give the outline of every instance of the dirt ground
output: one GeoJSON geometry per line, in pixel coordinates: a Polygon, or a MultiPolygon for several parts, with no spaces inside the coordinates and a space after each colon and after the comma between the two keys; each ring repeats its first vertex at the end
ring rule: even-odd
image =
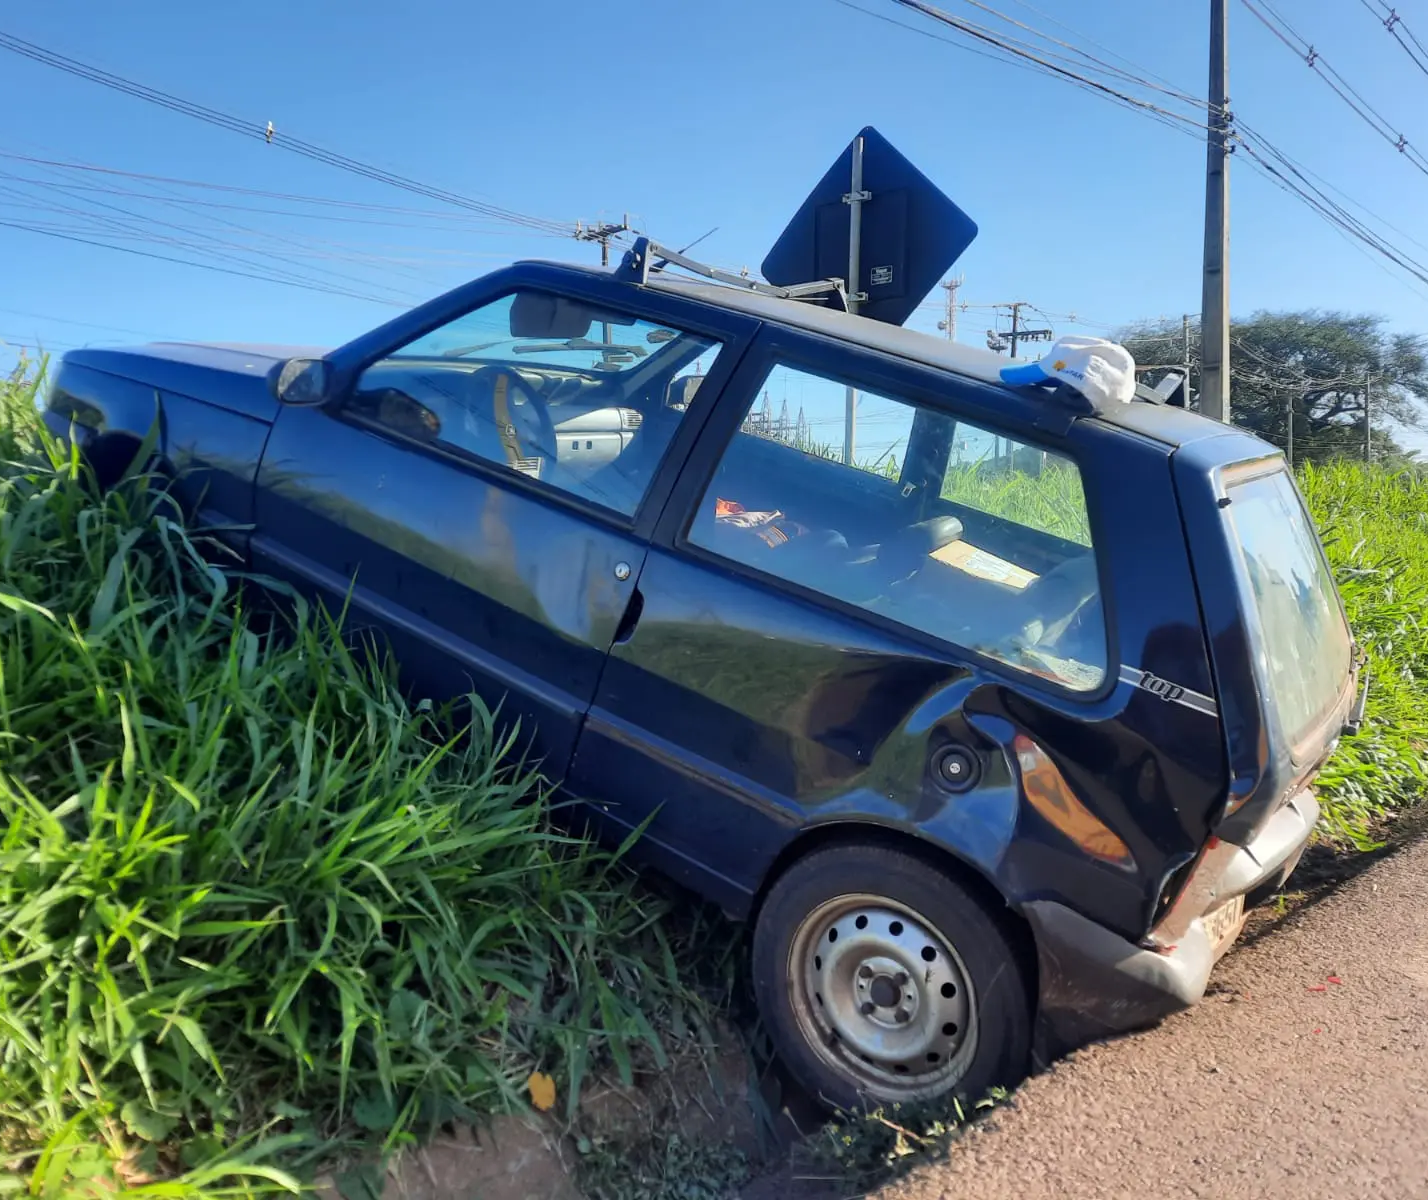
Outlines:
{"type": "Polygon", "coordinates": [[[878,1200],[933,1200],[1010,1196],[1022,1199],[1176,1197],[1428,1197],[1428,884],[1428,840],[1419,839],[1238,950],[1220,965],[1204,1003],[1151,1031],[1082,1051],[1020,1089],[1014,1104],[964,1138],[944,1163],[930,1166],[882,1192],[878,1200]]]}
{"type": "MultiPolygon", "coordinates": [[[[1282,918],[1257,913],[1237,950],[1221,963],[1202,1005],[1142,1034],[1084,1050],[1022,1086],[1011,1103],[964,1135],[945,1162],[925,1167],[879,1194],[877,1200],[944,1200],[1004,1196],[1027,1200],[1165,1197],[1428,1198],[1428,908],[1428,837],[1423,837],[1339,886],[1311,879],[1322,897],[1282,918]]],[[[504,1117],[478,1135],[465,1130],[395,1162],[382,1190],[384,1200],[577,1200],[575,1132],[627,1138],[644,1130],[677,1128],[693,1140],[737,1146],[754,1166],[772,1149],[751,1105],[749,1062],[732,1031],[713,1071],[695,1064],[634,1089],[592,1089],[575,1131],[557,1121],[504,1117]]],[[[787,1169],[751,1181],[744,1200],[828,1200],[846,1193],[838,1182],[787,1169]]],[[[789,1128],[816,1129],[821,1115],[796,1103],[789,1128]]],[[[765,1098],[775,1109],[799,1100],[795,1092],[765,1098]]]]}

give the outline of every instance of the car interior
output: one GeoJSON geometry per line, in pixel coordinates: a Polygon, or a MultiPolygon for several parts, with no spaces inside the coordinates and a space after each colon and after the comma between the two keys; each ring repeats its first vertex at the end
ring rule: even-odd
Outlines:
{"type": "MultiPolygon", "coordinates": [[[[715,553],[1075,688],[1095,688],[1105,672],[1105,633],[1095,560],[1091,548],[944,495],[958,424],[952,415],[918,408],[896,477],[854,467],[746,429],[735,432],[688,532],[689,541],[715,553]]],[[[512,469],[627,515],[633,514],[701,381],[686,370],[716,343],[693,335],[651,327],[642,346],[630,320],[538,293],[521,293],[511,303],[510,328],[516,339],[497,360],[468,358],[486,345],[384,359],[365,372],[352,404],[359,414],[417,440],[434,441],[512,469]],[[559,365],[571,351],[593,355],[587,366],[559,365]]],[[[978,472],[1033,475],[1040,470],[1011,457],[975,465],[978,472]]]]}
{"type": "Polygon", "coordinates": [[[923,412],[918,415],[899,477],[891,478],[810,453],[784,442],[742,430],[734,435],[691,526],[688,540],[720,555],[1079,689],[1099,685],[1107,652],[1095,560],[1091,548],[946,498],[941,492],[956,425],[953,417],[923,412]],[[782,536],[760,536],[751,514],[761,514],[782,536]],[[732,504],[743,514],[732,520],[726,515],[732,504]]]}
{"type": "Polygon", "coordinates": [[[383,359],[365,372],[351,406],[358,415],[415,439],[436,442],[543,480],[560,489],[629,515],[638,505],[701,379],[682,372],[714,343],[688,334],[668,339],[637,368],[604,373],[523,361],[483,362],[412,357],[383,359]]]}

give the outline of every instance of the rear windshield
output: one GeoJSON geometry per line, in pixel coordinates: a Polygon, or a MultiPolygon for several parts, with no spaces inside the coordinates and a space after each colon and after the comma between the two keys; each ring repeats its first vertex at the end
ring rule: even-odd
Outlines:
{"type": "Polygon", "coordinates": [[[1319,538],[1290,475],[1281,469],[1229,484],[1227,492],[1231,502],[1225,511],[1240,552],[1247,597],[1256,615],[1267,677],[1262,682],[1272,701],[1281,731],[1291,745],[1298,745],[1329,712],[1340,695],[1351,666],[1350,636],[1319,538]]]}

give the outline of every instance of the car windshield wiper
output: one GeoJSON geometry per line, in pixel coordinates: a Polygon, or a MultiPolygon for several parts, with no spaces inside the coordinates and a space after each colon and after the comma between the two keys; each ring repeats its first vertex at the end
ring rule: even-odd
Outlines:
{"type": "Polygon", "coordinates": [[[442,357],[451,358],[463,356],[501,345],[508,344],[515,339],[507,338],[484,343],[457,347],[442,352],[442,357]]]}
{"type": "Polygon", "coordinates": [[[581,337],[557,342],[527,343],[514,346],[512,351],[517,354],[546,353],[568,351],[596,351],[604,353],[628,354],[638,358],[645,357],[649,351],[643,346],[632,344],[620,344],[594,341],[581,337]]]}

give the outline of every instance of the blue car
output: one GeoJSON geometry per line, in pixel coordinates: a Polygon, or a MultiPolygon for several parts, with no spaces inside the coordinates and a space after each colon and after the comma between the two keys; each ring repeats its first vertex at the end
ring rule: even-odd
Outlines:
{"type": "Polygon", "coordinates": [[[389,639],[413,694],[440,699],[475,691],[521,725],[546,776],[601,835],[619,841],[647,821],[637,858],[752,924],[752,968],[764,1021],[791,1074],[836,1107],[980,1094],[1062,1051],[1193,1005],[1246,919],[1293,871],[1319,815],[1309,783],[1361,710],[1357,652],[1316,533],[1281,454],[1267,443],[1138,391],[1135,401],[1092,410],[1061,391],[1002,383],[997,355],[845,313],[823,298],[663,271],[639,248],[615,271],[523,262],[458,288],[328,353],[256,346],[168,344],[70,351],[47,396],[50,427],[77,440],[102,484],[118,477],[159,415],[159,453],[196,520],[220,530],[244,564],[327,601],[389,639]]]}

